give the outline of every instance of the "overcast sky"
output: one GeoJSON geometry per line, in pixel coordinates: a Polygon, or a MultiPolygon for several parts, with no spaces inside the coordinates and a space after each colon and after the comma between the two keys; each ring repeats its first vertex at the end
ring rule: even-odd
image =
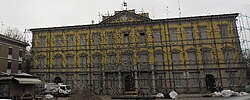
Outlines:
{"type": "MultiPolygon", "coordinates": [[[[0,23],[3,23],[4,25],[0,27],[1,28],[9,26],[13,27],[17,27],[20,31],[24,31],[24,29],[59,26],[76,25],[81,25],[90,24],[92,19],[97,23],[99,22],[98,11],[102,14],[112,13],[116,10],[121,10],[123,0],[0,0],[0,23]]],[[[179,0],[181,8],[182,16],[188,16],[220,14],[230,13],[237,12],[250,16],[250,0],[179,0]]],[[[150,12],[150,17],[155,19],[160,18],[178,17],[178,0],[126,0],[129,9],[134,9],[138,11],[150,12]]]]}

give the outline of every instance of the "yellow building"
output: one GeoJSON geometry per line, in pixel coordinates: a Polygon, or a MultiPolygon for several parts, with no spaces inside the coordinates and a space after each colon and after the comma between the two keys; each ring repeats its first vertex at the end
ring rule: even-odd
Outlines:
{"type": "Polygon", "coordinates": [[[174,89],[179,93],[198,93],[210,91],[212,92],[220,87],[228,89],[239,90],[246,84],[246,73],[244,63],[241,62],[241,48],[236,26],[236,18],[239,14],[227,14],[189,17],[162,19],[150,19],[147,12],[138,14],[133,10],[124,10],[120,11],[116,11],[114,15],[110,16],[103,16],[103,21],[97,24],[69,26],[42,28],[31,29],[33,36],[33,44],[32,51],[34,58],[34,62],[32,72],[40,77],[45,82],[61,82],[72,85],[72,87],[87,87],[94,90],[97,93],[108,94],[112,95],[123,94],[130,91],[141,93],[152,93],[169,91],[174,89]]]}

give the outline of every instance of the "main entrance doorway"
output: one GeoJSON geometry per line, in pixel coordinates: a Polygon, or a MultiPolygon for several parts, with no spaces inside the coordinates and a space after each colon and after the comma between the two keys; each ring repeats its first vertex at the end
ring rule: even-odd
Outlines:
{"type": "Polygon", "coordinates": [[[215,78],[213,75],[209,74],[208,75],[207,74],[205,78],[206,82],[206,86],[207,90],[211,91],[209,92],[212,93],[216,91],[216,87],[215,78]]]}
{"type": "Polygon", "coordinates": [[[125,77],[125,91],[135,91],[135,83],[134,78],[130,75],[129,75],[125,77]]]}

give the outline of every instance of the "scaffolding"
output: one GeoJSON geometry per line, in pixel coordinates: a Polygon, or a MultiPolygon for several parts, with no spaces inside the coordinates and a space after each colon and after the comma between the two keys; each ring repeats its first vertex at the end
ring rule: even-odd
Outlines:
{"type": "Polygon", "coordinates": [[[164,20],[160,23],[154,24],[156,23],[142,23],[139,29],[136,25],[124,24],[121,26],[111,26],[103,29],[104,26],[99,30],[93,25],[80,26],[72,29],[68,27],[57,29],[50,28],[44,33],[37,33],[33,34],[33,41],[35,45],[33,47],[34,60],[41,55],[47,56],[42,69],[36,66],[41,64],[36,60],[34,63],[33,73],[38,72],[38,75],[47,82],[53,82],[56,77],[61,77],[63,81],[76,88],[87,87],[99,94],[104,94],[115,95],[124,94],[127,87],[126,84],[127,76],[131,76],[129,85],[135,85],[130,89],[139,93],[155,93],[160,91],[167,92],[174,89],[181,92],[187,93],[191,93],[199,91],[205,91],[209,88],[226,87],[224,88],[236,89],[243,85],[246,80],[244,78],[244,74],[246,71],[250,71],[248,67],[249,63],[246,58],[250,53],[249,48],[250,36],[249,17],[239,13],[235,26],[231,18],[227,17],[222,19],[208,18],[205,23],[207,28],[204,32],[208,35],[203,39],[195,36],[201,36],[197,26],[204,26],[204,21],[198,20],[188,20],[189,24],[186,24],[181,17],[176,20],[177,27],[175,31],[176,38],[179,40],[173,41],[168,37],[171,37],[170,31],[173,27],[172,22],[168,19],[164,20]],[[231,34],[239,35],[240,36],[220,38],[217,33],[222,33],[221,29],[225,24],[232,25],[227,27],[225,31],[231,34]],[[187,53],[188,51],[187,46],[195,50],[195,61],[193,64],[189,62],[187,53]],[[157,65],[155,61],[156,57],[155,51],[161,51],[163,58],[163,65],[157,65]],[[162,41],[156,43],[154,40],[147,40],[147,38],[155,38],[153,34],[155,30],[160,32],[162,41]],[[177,47],[179,51],[179,64],[174,63],[172,54],[177,47]],[[54,46],[55,42],[55,36],[54,34],[62,36],[62,46],[58,47],[54,46]],[[45,48],[37,46],[40,41],[34,39],[38,39],[47,35],[45,48]],[[73,54],[74,59],[72,67],[67,66],[68,63],[66,57],[67,54],[73,54]],[[209,87],[206,81],[209,75],[215,80],[217,85],[209,87]],[[61,59],[62,65],[56,67],[54,55],[56,54],[61,55],[61,59]],[[86,54],[86,66],[82,65],[78,55],[83,53],[86,54]],[[191,36],[194,37],[190,40],[185,40],[186,36],[186,31],[185,27],[191,28],[191,36]],[[86,38],[86,45],[79,45],[80,34],[85,34],[86,38]],[[139,39],[141,31],[145,33],[146,40],[145,43],[141,44],[139,39]],[[146,54],[147,60],[148,60],[145,64],[141,62],[141,54],[146,54]],[[110,44],[108,38],[109,34],[114,34],[114,42],[110,44]],[[124,35],[128,30],[128,43],[123,43],[124,35]],[[115,58],[114,61],[109,62],[108,53],[114,53],[112,54],[115,58]],[[221,55],[225,57],[234,57],[233,61],[226,62],[221,55]],[[128,66],[125,66],[123,53],[128,56],[128,66]],[[67,34],[75,35],[74,36],[73,40],[67,39],[67,34]],[[99,65],[95,65],[95,56],[98,56],[99,65]],[[202,50],[206,47],[211,49],[206,49],[208,53],[206,56],[202,50]],[[197,82],[198,86],[193,87],[191,82],[197,82]],[[206,59],[211,59],[211,63],[204,63],[206,59]],[[157,86],[158,82],[163,82],[164,86],[157,86]],[[231,49],[226,47],[235,48],[233,53],[229,53],[231,49]],[[73,41],[74,45],[71,46],[67,44],[73,41]],[[98,44],[92,44],[97,41],[93,38],[97,38],[98,44]],[[96,37],[93,37],[93,34],[100,34],[96,37]],[[234,73],[238,73],[240,74],[234,77],[234,73]],[[228,79],[230,83],[225,85],[228,79]],[[214,26],[216,21],[218,26],[214,26]],[[148,53],[140,53],[146,51],[148,53]],[[240,55],[242,51],[244,55],[240,55]],[[144,77],[148,75],[148,79],[144,77]],[[220,49],[225,46],[225,49],[220,49]],[[241,67],[234,67],[238,65],[241,67]],[[240,83],[235,83],[239,81],[240,79],[240,83]]]}

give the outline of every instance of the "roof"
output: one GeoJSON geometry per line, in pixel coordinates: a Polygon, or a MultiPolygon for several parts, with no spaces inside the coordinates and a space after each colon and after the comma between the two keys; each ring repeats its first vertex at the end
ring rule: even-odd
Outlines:
{"type": "Polygon", "coordinates": [[[13,80],[15,80],[19,82],[19,84],[39,84],[43,81],[39,80],[39,78],[26,73],[21,74],[23,73],[19,74],[1,74],[0,77],[0,81],[13,80]]]}
{"type": "Polygon", "coordinates": [[[12,42],[26,46],[29,46],[29,44],[27,43],[13,38],[0,34],[0,40],[4,39],[12,42]]]}
{"type": "Polygon", "coordinates": [[[34,28],[29,30],[33,32],[33,33],[41,31],[50,31],[61,30],[76,29],[93,28],[107,27],[114,26],[131,25],[146,24],[150,24],[168,22],[174,22],[185,21],[202,20],[218,19],[221,18],[235,18],[240,14],[238,13],[225,14],[211,15],[198,16],[188,17],[175,18],[159,19],[155,19],[153,20],[149,18],[142,16],[141,16],[138,14],[132,13],[128,11],[124,10],[119,12],[113,16],[109,16],[111,17],[105,19],[101,22],[97,24],[82,25],[68,26],[55,27],[41,28],[34,28]],[[130,16],[133,16],[133,18],[137,18],[140,19],[136,21],[122,22],[112,23],[113,20],[118,17],[123,15],[126,14],[130,16]]]}

